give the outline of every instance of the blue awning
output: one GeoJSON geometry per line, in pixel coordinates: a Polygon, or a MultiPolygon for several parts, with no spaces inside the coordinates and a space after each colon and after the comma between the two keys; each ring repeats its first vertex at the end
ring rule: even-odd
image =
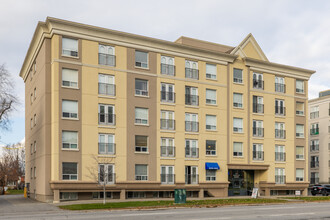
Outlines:
{"type": "Polygon", "coordinates": [[[208,170],[219,170],[220,168],[218,164],[219,163],[214,163],[206,162],[205,165],[205,169],[208,170]]]}

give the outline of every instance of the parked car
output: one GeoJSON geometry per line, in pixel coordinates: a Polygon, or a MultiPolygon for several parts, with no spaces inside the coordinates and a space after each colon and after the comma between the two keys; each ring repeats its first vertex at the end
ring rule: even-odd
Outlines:
{"type": "Polygon", "coordinates": [[[326,196],[330,195],[330,185],[326,185],[316,184],[318,185],[314,185],[311,191],[311,194],[314,196],[318,194],[323,194],[321,195],[326,196]]]}

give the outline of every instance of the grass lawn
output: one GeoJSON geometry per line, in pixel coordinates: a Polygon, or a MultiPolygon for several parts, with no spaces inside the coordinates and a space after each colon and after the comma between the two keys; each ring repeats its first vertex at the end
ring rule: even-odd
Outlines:
{"type": "Polygon", "coordinates": [[[6,192],[6,194],[12,195],[23,194],[24,194],[24,190],[12,190],[8,189],[6,192]]]}
{"type": "Polygon", "coordinates": [[[86,204],[82,204],[68,205],[60,206],[60,208],[70,210],[80,210],[101,209],[113,209],[136,208],[143,208],[147,207],[151,208],[155,207],[159,208],[164,207],[202,207],[230,205],[249,204],[262,204],[279,203],[283,203],[287,202],[286,200],[276,199],[264,199],[226,199],[204,200],[191,200],[184,204],[174,204],[174,201],[146,201],[118,202],[106,203],[104,206],[103,203],[86,204]]]}
{"type": "Polygon", "coordinates": [[[320,201],[330,201],[330,196],[311,196],[309,197],[286,197],[284,198],[283,196],[283,199],[287,199],[302,200],[307,202],[320,201]]]}

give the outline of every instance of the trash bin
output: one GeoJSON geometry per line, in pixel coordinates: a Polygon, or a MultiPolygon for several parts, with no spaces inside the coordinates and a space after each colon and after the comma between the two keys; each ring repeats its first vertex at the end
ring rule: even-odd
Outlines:
{"type": "Polygon", "coordinates": [[[175,203],[186,203],[186,190],[184,189],[175,189],[175,203]]]}

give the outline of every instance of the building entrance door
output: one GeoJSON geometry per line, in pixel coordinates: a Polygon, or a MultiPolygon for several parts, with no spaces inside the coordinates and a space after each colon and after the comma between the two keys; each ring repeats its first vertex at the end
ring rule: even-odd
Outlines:
{"type": "Polygon", "coordinates": [[[228,173],[228,181],[230,182],[228,190],[228,196],[247,196],[251,195],[254,185],[254,171],[252,170],[229,170],[228,173]]]}

